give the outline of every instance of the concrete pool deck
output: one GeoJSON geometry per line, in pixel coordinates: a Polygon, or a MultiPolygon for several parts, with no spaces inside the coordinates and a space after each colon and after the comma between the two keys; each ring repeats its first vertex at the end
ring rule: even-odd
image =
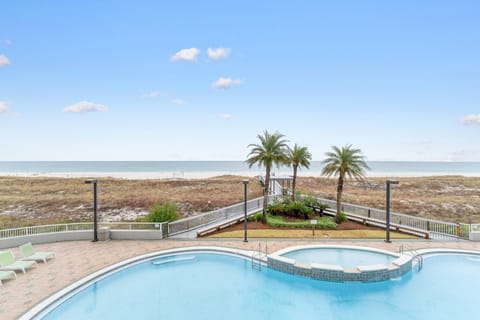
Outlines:
{"type": "MultiPolygon", "coordinates": [[[[32,307],[47,297],[63,288],[92,273],[113,264],[142,254],[169,249],[196,246],[215,246],[248,250],[257,250],[260,242],[263,248],[267,243],[269,253],[291,246],[319,244],[362,246],[397,252],[402,244],[414,249],[441,248],[480,251],[480,242],[456,241],[402,240],[395,240],[391,243],[386,243],[382,240],[337,240],[251,239],[247,244],[240,239],[225,240],[219,239],[204,239],[202,240],[186,240],[112,241],[103,242],[77,241],[40,244],[34,246],[37,251],[52,251],[56,252],[56,258],[49,260],[47,264],[39,263],[37,268],[28,270],[26,274],[17,273],[18,280],[3,281],[3,287],[0,287],[0,319],[15,319],[32,307]]],[[[21,257],[18,248],[12,248],[15,257],[21,257]]]]}

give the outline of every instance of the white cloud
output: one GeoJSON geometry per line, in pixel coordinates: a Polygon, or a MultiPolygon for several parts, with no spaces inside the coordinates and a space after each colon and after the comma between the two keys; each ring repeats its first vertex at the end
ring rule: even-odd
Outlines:
{"type": "Polygon", "coordinates": [[[462,123],[465,125],[480,125],[480,114],[474,115],[473,113],[462,118],[462,123]]]}
{"type": "Polygon", "coordinates": [[[240,80],[236,79],[220,77],[219,79],[212,84],[213,87],[217,89],[228,89],[231,87],[235,85],[239,85],[241,82],[240,80]]]}
{"type": "Polygon", "coordinates": [[[65,107],[63,111],[67,113],[76,113],[93,112],[102,111],[106,111],[109,109],[105,106],[100,104],[91,103],[93,102],[82,101],[72,105],[65,107]]]}
{"type": "Polygon", "coordinates": [[[8,104],[6,102],[2,101],[0,101],[0,114],[3,113],[9,112],[8,111],[8,104]]]}
{"type": "Polygon", "coordinates": [[[218,60],[226,58],[229,54],[230,53],[230,49],[228,48],[208,48],[207,51],[208,57],[212,60],[218,60]]]}
{"type": "Polygon", "coordinates": [[[172,60],[170,61],[196,61],[198,56],[200,52],[200,50],[196,48],[190,48],[188,49],[183,49],[174,54],[170,59],[172,60]]]}
{"type": "Polygon", "coordinates": [[[221,114],[217,116],[220,116],[218,117],[225,120],[229,120],[233,118],[233,115],[229,114],[221,114]]]}
{"type": "Polygon", "coordinates": [[[186,103],[186,101],[185,100],[176,98],[177,99],[173,99],[172,102],[173,103],[178,105],[182,105],[186,103]]]}
{"type": "Polygon", "coordinates": [[[155,98],[165,95],[162,92],[158,91],[153,91],[143,95],[144,98],[155,98]]]}
{"type": "Polygon", "coordinates": [[[4,55],[0,55],[0,67],[5,66],[10,64],[10,62],[8,58],[4,55]]]}

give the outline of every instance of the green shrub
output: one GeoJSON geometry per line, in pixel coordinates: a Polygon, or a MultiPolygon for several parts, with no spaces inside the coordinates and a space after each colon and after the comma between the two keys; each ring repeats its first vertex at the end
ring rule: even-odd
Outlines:
{"type": "Polygon", "coordinates": [[[297,218],[309,219],[309,217],[313,212],[313,210],[305,205],[303,202],[298,201],[294,202],[289,199],[286,199],[282,202],[277,201],[271,204],[267,208],[267,214],[274,216],[289,216],[297,218]]]}
{"type": "Polygon", "coordinates": [[[313,213],[313,210],[304,205],[303,203],[299,202],[290,202],[285,205],[285,210],[287,215],[297,217],[301,217],[304,219],[309,219],[309,215],[313,213]]]}
{"type": "Polygon", "coordinates": [[[320,206],[320,203],[318,199],[314,197],[309,195],[305,195],[304,197],[300,198],[299,198],[302,203],[306,206],[314,208],[320,206]]]}
{"type": "Polygon", "coordinates": [[[145,219],[149,222],[164,222],[173,221],[178,219],[178,208],[176,204],[168,202],[167,202],[160,205],[159,204],[155,204],[152,210],[150,210],[148,215],[145,219]]]}
{"type": "Polygon", "coordinates": [[[307,195],[302,198],[301,198],[300,202],[301,202],[306,206],[310,208],[320,210],[320,214],[322,214],[325,209],[329,208],[330,207],[326,204],[322,203],[316,198],[312,196],[308,195],[307,195]]]}
{"type": "Polygon", "coordinates": [[[284,203],[276,201],[267,206],[267,213],[273,215],[284,215],[285,213],[285,207],[284,203]]]}
{"type": "Polygon", "coordinates": [[[346,221],[347,221],[347,217],[345,213],[342,210],[339,214],[335,215],[335,223],[340,224],[346,221]]]}
{"type": "Polygon", "coordinates": [[[251,222],[261,222],[262,220],[262,213],[260,212],[258,213],[257,213],[248,217],[247,220],[251,222]]]}

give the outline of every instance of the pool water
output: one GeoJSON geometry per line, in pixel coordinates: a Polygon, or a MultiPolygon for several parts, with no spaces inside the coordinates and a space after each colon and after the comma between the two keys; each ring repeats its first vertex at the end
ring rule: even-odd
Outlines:
{"type": "Polygon", "coordinates": [[[354,268],[358,266],[362,266],[378,264],[387,265],[399,257],[379,252],[364,250],[345,248],[327,248],[304,248],[288,252],[289,253],[282,254],[282,256],[307,264],[313,263],[317,263],[341,266],[345,268],[354,268]]]}
{"type": "Polygon", "coordinates": [[[478,289],[480,285],[480,260],[477,256],[461,255],[439,255],[429,256],[424,259],[424,268],[419,272],[413,271],[398,279],[371,283],[338,283],[321,281],[289,275],[265,267],[260,270],[252,269],[251,261],[228,255],[209,253],[189,253],[188,258],[177,261],[170,257],[149,261],[129,267],[100,280],[79,292],[47,314],[43,319],[227,319],[323,319],[465,319],[478,317],[478,289]],[[163,259],[171,260],[166,263],[159,263],[163,259]]]}

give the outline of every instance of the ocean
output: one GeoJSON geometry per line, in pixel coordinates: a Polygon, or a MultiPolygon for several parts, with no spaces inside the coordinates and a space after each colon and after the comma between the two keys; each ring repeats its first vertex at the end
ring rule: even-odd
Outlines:
{"type": "MultiPolygon", "coordinates": [[[[263,173],[265,169],[255,166],[250,169],[244,161],[2,161],[0,165],[0,175],[6,176],[42,176],[65,177],[98,177],[109,176],[123,178],[202,178],[223,175],[255,176],[263,173]]],[[[480,176],[480,162],[417,162],[395,161],[368,161],[371,170],[367,172],[367,176],[376,177],[436,176],[447,175],[480,176]]],[[[310,168],[299,170],[299,176],[320,176],[322,165],[321,161],[312,161],[310,168]]],[[[285,167],[276,168],[272,171],[276,175],[291,175],[291,168],[285,167]]]]}

